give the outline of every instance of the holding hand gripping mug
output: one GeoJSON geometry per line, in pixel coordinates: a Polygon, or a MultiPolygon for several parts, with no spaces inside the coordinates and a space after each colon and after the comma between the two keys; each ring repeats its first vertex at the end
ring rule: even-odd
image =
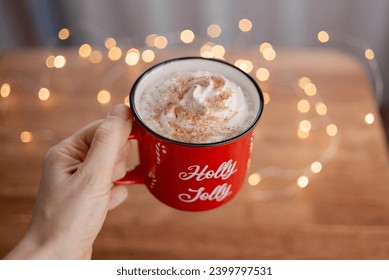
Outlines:
{"type": "Polygon", "coordinates": [[[159,63],[148,70],[139,77],[130,92],[131,109],[135,120],[133,130],[128,139],[137,139],[139,143],[140,164],[115,184],[145,184],[151,193],[162,202],[174,208],[189,211],[199,211],[212,209],[227,203],[237,194],[243,183],[246,176],[251,149],[254,128],[258,122],[263,111],[263,96],[259,87],[249,75],[234,66],[222,61],[197,57],[184,57],[159,63]]]}

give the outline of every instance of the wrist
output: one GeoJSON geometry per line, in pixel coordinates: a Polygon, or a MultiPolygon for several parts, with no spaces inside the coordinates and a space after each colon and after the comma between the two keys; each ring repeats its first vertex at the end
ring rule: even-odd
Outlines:
{"type": "Polygon", "coordinates": [[[54,259],[55,260],[86,259],[91,259],[91,250],[71,250],[68,246],[64,246],[60,241],[52,240],[45,240],[30,230],[29,230],[23,238],[17,245],[5,258],[6,259],[25,260],[29,259],[44,260],[54,259]]]}

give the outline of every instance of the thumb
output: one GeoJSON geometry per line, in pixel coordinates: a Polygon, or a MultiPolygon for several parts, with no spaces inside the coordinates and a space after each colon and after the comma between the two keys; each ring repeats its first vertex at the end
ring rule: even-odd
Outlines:
{"type": "Polygon", "coordinates": [[[116,105],[110,114],[96,130],[93,137],[90,148],[84,162],[85,167],[91,172],[98,174],[106,174],[111,175],[113,171],[120,149],[126,142],[131,131],[132,126],[130,110],[128,106],[122,104],[120,105],[116,105]]]}

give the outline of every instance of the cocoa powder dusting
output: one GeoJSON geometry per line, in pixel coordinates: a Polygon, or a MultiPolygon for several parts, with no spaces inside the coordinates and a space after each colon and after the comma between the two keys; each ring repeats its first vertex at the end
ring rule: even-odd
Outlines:
{"type": "Polygon", "coordinates": [[[172,131],[167,133],[174,139],[182,142],[195,143],[207,142],[209,138],[222,133],[232,133],[232,128],[226,128],[225,124],[231,119],[227,117],[218,117],[214,115],[210,115],[206,114],[207,108],[211,108],[211,111],[219,111],[228,107],[224,104],[232,95],[231,89],[223,89],[226,82],[223,77],[217,74],[213,74],[205,76],[184,76],[175,78],[172,85],[168,88],[172,97],[167,99],[165,104],[159,109],[155,108],[149,111],[153,111],[152,119],[160,124],[161,117],[165,117],[168,125],[172,131]],[[185,96],[192,88],[199,86],[205,88],[211,84],[211,80],[213,85],[212,89],[217,93],[205,99],[204,109],[197,104],[195,107],[191,106],[183,106],[180,102],[185,96]]]}

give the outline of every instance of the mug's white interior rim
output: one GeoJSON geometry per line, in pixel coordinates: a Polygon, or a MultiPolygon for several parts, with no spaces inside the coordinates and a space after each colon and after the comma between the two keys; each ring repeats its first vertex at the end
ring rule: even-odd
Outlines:
{"type": "Polygon", "coordinates": [[[170,141],[192,146],[202,145],[206,145],[208,144],[186,143],[178,142],[160,135],[146,126],[142,120],[141,114],[136,109],[139,105],[141,94],[145,89],[155,82],[173,73],[180,72],[190,72],[203,71],[220,74],[239,85],[242,89],[249,97],[257,113],[250,126],[242,133],[231,139],[215,143],[207,143],[209,144],[213,145],[224,142],[229,142],[243,135],[252,129],[256,125],[263,110],[263,96],[259,87],[251,77],[236,67],[223,61],[198,57],[184,57],[162,62],[154,66],[140,76],[134,85],[131,91],[130,98],[136,117],[138,117],[144,127],[151,131],[159,137],[170,141]]]}

